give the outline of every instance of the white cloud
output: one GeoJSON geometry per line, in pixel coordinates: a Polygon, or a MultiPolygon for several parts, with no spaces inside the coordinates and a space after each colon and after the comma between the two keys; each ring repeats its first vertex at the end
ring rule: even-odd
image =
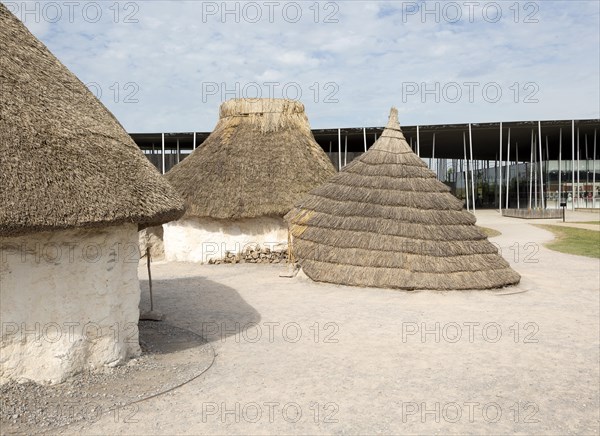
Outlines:
{"type": "MultiPolygon", "coordinates": [[[[446,2],[378,2],[374,1],[300,2],[301,17],[292,2],[281,1],[271,10],[266,2],[253,2],[260,7],[261,20],[254,23],[256,15],[248,2],[227,2],[228,14],[223,17],[222,2],[170,1],[145,1],[121,2],[117,11],[113,2],[81,1],[71,21],[64,7],[63,18],[55,23],[25,15],[24,22],[84,83],[95,82],[102,88],[102,100],[130,132],[210,130],[214,127],[222,99],[250,90],[281,98],[285,90],[291,98],[299,90],[313,128],[384,124],[390,105],[400,107],[403,125],[531,119],[560,119],[600,117],[600,3],[579,1],[525,2],[502,2],[502,17],[495,23],[491,2],[480,2],[470,23],[468,7],[462,1],[462,19],[456,23],[446,2]],[[452,90],[453,83],[459,84],[462,98],[455,103],[422,92],[427,89],[452,90]],[[481,90],[489,83],[501,86],[502,99],[495,104],[481,90]],[[473,101],[469,102],[467,82],[478,82],[473,101]],[[96,3],[103,14],[97,24],[90,21],[96,3]],[[524,98],[534,89],[538,103],[524,103],[524,98]],[[419,86],[415,95],[406,93],[411,84],[419,86]]],[[[23,3],[1,0],[10,7],[19,9],[23,3]]]]}

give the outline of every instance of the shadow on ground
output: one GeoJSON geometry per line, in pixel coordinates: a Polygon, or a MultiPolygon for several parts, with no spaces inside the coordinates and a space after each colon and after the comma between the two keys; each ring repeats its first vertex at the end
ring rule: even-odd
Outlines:
{"type": "MultiPolygon", "coordinates": [[[[212,281],[202,277],[188,277],[184,278],[152,281],[153,291],[154,310],[161,312],[166,315],[166,322],[192,331],[204,337],[207,341],[212,342],[222,340],[230,336],[243,334],[245,330],[260,322],[262,316],[241,297],[239,293],[232,288],[212,281]]],[[[140,310],[150,310],[150,300],[148,280],[140,280],[141,293],[140,310]]]]}
{"type": "Polygon", "coordinates": [[[139,408],[138,403],[176,388],[202,375],[211,367],[215,357],[213,348],[199,335],[163,322],[140,321],[139,334],[143,354],[124,365],[100,368],[93,372],[82,372],[57,385],[37,385],[31,382],[23,383],[11,382],[0,386],[0,434],[25,434],[52,433],[72,425],[85,425],[95,422],[106,415],[121,419],[127,417],[132,423],[139,408]]]}

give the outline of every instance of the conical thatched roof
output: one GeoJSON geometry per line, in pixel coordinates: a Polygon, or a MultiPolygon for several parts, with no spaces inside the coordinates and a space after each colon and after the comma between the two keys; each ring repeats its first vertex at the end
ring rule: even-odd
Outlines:
{"type": "Polygon", "coordinates": [[[410,289],[479,289],[501,287],[519,282],[520,277],[497,252],[495,248],[475,225],[475,217],[462,209],[462,204],[409,147],[400,129],[396,109],[392,109],[388,125],[382,135],[372,147],[329,181],[311,192],[286,216],[293,239],[293,251],[308,276],[315,280],[347,285],[410,289]]]}
{"type": "Polygon", "coordinates": [[[214,130],[204,143],[189,156],[165,175],[186,201],[187,217],[209,217],[219,219],[234,219],[285,215],[302,196],[335,174],[335,170],[324,152],[314,139],[302,104],[296,101],[281,99],[234,99],[223,103],[220,108],[220,118],[214,130]]]}
{"type": "Polygon", "coordinates": [[[183,211],[183,202],[145,157],[114,117],[76,77],[49,52],[4,5],[0,5],[0,236],[22,234],[37,231],[78,227],[96,227],[130,222],[142,225],[157,224],[179,218],[183,211]]]}

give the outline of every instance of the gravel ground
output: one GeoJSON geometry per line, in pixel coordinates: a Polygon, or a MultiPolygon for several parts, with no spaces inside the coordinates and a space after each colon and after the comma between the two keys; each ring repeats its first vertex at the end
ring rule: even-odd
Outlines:
{"type": "Polygon", "coordinates": [[[140,341],[143,352],[140,357],[130,360],[126,365],[104,369],[100,372],[88,372],[82,373],[59,385],[44,386],[30,382],[21,384],[13,382],[0,386],[0,426],[3,434],[31,434],[39,432],[52,432],[76,422],[96,422],[104,416],[110,416],[114,419],[129,421],[134,420],[141,401],[172,389],[198,376],[210,366],[213,360],[213,349],[198,335],[162,322],[141,321],[139,325],[140,341]]]}
{"type": "MultiPolygon", "coordinates": [[[[495,211],[477,211],[478,224],[502,232],[492,240],[522,277],[520,285],[495,291],[409,292],[314,283],[300,275],[292,279],[279,277],[286,269],[276,265],[201,265],[181,263],[156,263],[153,268],[155,308],[166,314],[169,323],[204,336],[218,353],[214,365],[199,377],[173,391],[139,403],[133,419],[104,415],[96,422],[82,420],[58,431],[63,434],[146,434],[475,434],[598,435],[600,422],[599,385],[600,363],[600,265],[598,260],[554,252],[541,245],[553,239],[552,233],[531,225],[536,221],[503,218],[495,211]]],[[[141,270],[143,305],[148,306],[146,272],[143,264],[141,270]]],[[[569,212],[567,219],[583,220],[569,212]]]]}

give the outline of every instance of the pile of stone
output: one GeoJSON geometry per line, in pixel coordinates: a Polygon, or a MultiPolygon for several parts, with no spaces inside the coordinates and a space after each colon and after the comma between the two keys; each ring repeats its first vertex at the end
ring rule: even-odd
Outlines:
{"type": "Polygon", "coordinates": [[[256,248],[244,250],[244,253],[236,253],[226,252],[224,259],[213,259],[209,260],[208,264],[224,264],[247,263],[288,263],[288,250],[278,251],[272,250],[268,247],[262,248],[256,247],[256,248]]]}

